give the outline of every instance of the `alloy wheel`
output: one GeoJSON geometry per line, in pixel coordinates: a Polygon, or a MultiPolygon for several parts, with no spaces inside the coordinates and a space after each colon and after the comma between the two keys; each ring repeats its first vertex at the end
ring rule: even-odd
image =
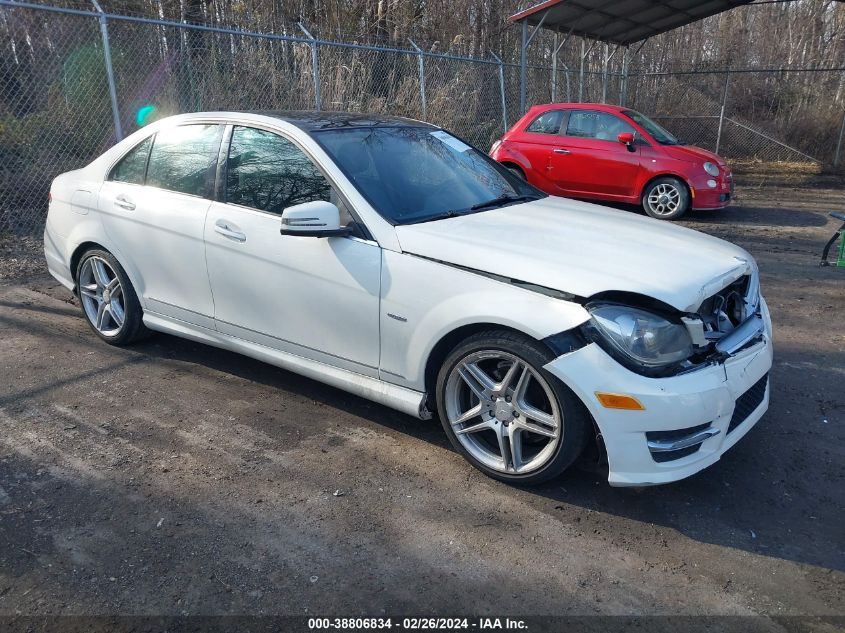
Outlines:
{"type": "Polygon", "coordinates": [[[675,213],[678,209],[681,203],[681,193],[676,186],[668,183],[660,183],[651,189],[647,198],[647,203],[651,211],[657,215],[669,215],[675,213]]]}
{"type": "Polygon", "coordinates": [[[95,329],[105,336],[117,336],[125,320],[125,307],[123,291],[119,278],[115,272],[105,259],[97,256],[91,256],[83,263],[79,277],[79,293],[86,316],[95,329]]]}
{"type": "Polygon", "coordinates": [[[562,418],[551,386],[529,363],[512,354],[498,350],[485,350],[471,353],[460,360],[451,371],[445,385],[445,407],[448,420],[461,446],[476,460],[495,471],[510,474],[525,474],[538,470],[554,458],[563,436],[562,418]]]}

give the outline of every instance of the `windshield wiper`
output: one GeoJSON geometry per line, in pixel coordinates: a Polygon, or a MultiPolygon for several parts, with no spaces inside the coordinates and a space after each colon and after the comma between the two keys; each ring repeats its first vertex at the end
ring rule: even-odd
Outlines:
{"type": "Polygon", "coordinates": [[[406,221],[401,223],[405,225],[423,223],[457,217],[464,214],[462,212],[451,210],[444,212],[406,221]]]}
{"type": "Polygon", "coordinates": [[[474,211],[495,207],[514,202],[531,201],[540,199],[540,197],[533,195],[520,195],[516,196],[510,195],[504,195],[494,199],[471,206],[469,210],[474,211]]]}

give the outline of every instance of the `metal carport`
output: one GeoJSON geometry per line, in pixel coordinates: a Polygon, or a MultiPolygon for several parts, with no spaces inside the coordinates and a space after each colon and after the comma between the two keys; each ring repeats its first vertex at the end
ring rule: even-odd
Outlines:
{"type": "Polygon", "coordinates": [[[740,6],[751,4],[752,0],[628,0],[547,0],[542,3],[511,16],[508,21],[521,24],[522,32],[520,67],[520,107],[523,114],[526,109],[526,82],[527,50],[535,34],[542,28],[554,31],[555,35],[552,64],[556,68],[559,51],[572,35],[583,37],[580,61],[579,88],[579,102],[583,93],[585,59],[595,43],[615,44],[616,48],[611,55],[606,47],[604,62],[603,94],[607,92],[607,68],[610,60],[620,47],[625,47],[623,63],[623,82],[627,85],[628,63],[628,46],[633,43],[644,41],[651,37],[740,6]],[[594,41],[588,49],[583,42],[588,38],[594,41]],[[558,44],[558,34],[564,34],[564,40],[558,44]]]}

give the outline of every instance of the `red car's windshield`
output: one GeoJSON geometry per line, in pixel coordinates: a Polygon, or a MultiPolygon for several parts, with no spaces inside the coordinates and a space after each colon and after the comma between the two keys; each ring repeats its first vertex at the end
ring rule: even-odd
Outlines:
{"type": "Polygon", "coordinates": [[[661,126],[641,113],[631,110],[626,110],[623,114],[645,129],[654,139],[658,143],[662,145],[683,145],[681,141],[661,126]]]}

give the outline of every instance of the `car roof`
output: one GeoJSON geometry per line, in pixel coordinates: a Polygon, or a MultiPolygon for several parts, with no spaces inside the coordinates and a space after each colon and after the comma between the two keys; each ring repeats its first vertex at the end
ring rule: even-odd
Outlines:
{"type": "Polygon", "coordinates": [[[254,111],[250,113],[280,119],[307,132],[330,129],[372,127],[418,127],[435,128],[435,126],[428,123],[408,118],[378,113],[361,113],[325,111],[291,110],[289,111],[254,111]]]}
{"type": "Polygon", "coordinates": [[[562,108],[570,108],[587,109],[601,111],[617,112],[631,109],[629,108],[612,104],[594,103],[581,103],[573,102],[571,103],[559,103],[541,104],[533,106],[533,109],[540,111],[562,108]]]}
{"type": "Polygon", "coordinates": [[[324,111],[294,110],[286,111],[256,110],[254,111],[217,111],[186,113],[173,115],[160,120],[161,123],[184,124],[192,122],[210,120],[220,120],[237,124],[252,117],[274,118],[294,126],[308,133],[322,130],[382,127],[415,127],[439,130],[438,126],[409,118],[376,113],[328,112],[324,111]]]}

